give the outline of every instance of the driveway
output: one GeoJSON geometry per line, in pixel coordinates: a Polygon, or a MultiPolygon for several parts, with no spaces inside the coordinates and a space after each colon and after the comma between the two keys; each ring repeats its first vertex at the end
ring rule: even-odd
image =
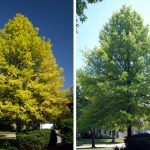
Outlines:
{"type": "MultiPolygon", "coordinates": [[[[117,146],[119,148],[125,147],[125,144],[123,143],[120,143],[116,144],[95,144],[96,147],[101,148],[113,148],[117,146]]],[[[83,149],[86,148],[91,148],[91,145],[84,145],[82,146],[77,146],[76,148],[82,149],[83,147],[83,149]]]]}

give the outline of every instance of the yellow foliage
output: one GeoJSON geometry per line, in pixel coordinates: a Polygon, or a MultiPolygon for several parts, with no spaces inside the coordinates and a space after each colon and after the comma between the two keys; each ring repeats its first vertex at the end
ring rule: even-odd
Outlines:
{"type": "Polygon", "coordinates": [[[50,40],[47,41],[43,38],[38,36],[38,29],[34,27],[27,17],[20,14],[17,14],[13,19],[9,20],[7,24],[0,30],[0,118],[8,118],[11,120],[15,121],[19,120],[25,123],[42,120],[55,120],[64,112],[65,106],[64,99],[68,91],[66,90],[61,90],[64,80],[63,76],[60,76],[64,69],[59,68],[51,49],[51,45],[50,40]]]}

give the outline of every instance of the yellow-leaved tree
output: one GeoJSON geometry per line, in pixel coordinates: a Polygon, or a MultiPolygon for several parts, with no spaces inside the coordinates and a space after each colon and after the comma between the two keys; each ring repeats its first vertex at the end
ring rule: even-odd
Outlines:
{"type": "Polygon", "coordinates": [[[29,125],[34,122],[34,123],[44,121],[50,121],[54,122],[61,114],[65,108],[64,101],[64,97],[66,96],[67,90],[61,90],[64,80],[63,76],[61,74],[63,70],[62,68],[58,68],[56,61],[51,49],[51,44],[49,40],[47,41],[42,37],[38,37],[38,29],[34,27],[27,17],[21,14],[17,14],[13,19],[9,20],[7,24],[0,30],[0,118],[9,120],[16,123],[17,127],[17,131],[20,132],[22,125],[29,125]]]}

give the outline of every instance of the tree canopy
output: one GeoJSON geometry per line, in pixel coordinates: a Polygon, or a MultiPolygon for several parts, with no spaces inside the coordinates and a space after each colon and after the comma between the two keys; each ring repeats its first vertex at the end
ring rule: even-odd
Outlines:
{"type": "MultiPolygon", "coordinates": [[[[149,108],[148,105],[142,105],[145,103],[149,103],[150,101],[149,97],[150,89],[149,85],[150,81],[150,41],[148,33],[149,32],[148,27],[144,25],[143,20],[140,15],[129,7],[123,6],[119,11],[115,12],[109,20],[104,26],[99,35],[100,46],[93,50],[85,51],[85,67],[79,70],[77,76],[80,86],[86,91],[86,95],[91,101],[91,108],[86,109],[85,112],[90,111],[92,114],[95,110],[95,121],[91,121],[91,124],[97,124],[111,128],[122,128],[127,127],[129,132],[131,128],[131,124],[136,126],[136,123],[139,118],[143,118],[148,117],[149,108]]],[[[86,116],[88,119],[88,115],[86,115],[86,116]]]]}
{"type": "Polygon", "coordinates": [[[38,35],[38,28],[33,27],[32,23],[28,19],[28,18],[21,14],[17,14],[14,18],[9,20],[0,31],[0,118],[9,118],[9,120],[18,123],[22,123],[27,124],[33,121],[40,121],[49,120],[54,121],[62,112],[65,108],[63,104],[64,102],[64,98],[66,95],[67,90],[61,90],[64,80],[63,76],[61,74],[63,69],[58,67],[56,60],[52,52],[50,40],[46,40],[45,38],[38,35]]]}

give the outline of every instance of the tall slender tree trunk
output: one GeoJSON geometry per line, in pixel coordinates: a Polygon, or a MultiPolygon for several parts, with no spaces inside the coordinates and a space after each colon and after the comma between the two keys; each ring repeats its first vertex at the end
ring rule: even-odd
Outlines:
{"type": "Polygon", "coordinates": [[[115,143],[115,130],[112,130],[112,143],[115,143]]]}
{"type": "Polygon", "coordinates": [[[17,133],[21,132],[22,126],[21,120],[19,119],[17,119],[16,123],[16,127],[17,133]]]}
{"type": "Polygon", "coordinates": [[[127,126],[127,137],[131,137],[131,121],[128,121],[127,126]]]}
{"type": "Polygon", "coordinates": [[[95,128],[93,128],[92,130],[91,128],[92,138],[92,148],[95,148],[95,128]]]}

